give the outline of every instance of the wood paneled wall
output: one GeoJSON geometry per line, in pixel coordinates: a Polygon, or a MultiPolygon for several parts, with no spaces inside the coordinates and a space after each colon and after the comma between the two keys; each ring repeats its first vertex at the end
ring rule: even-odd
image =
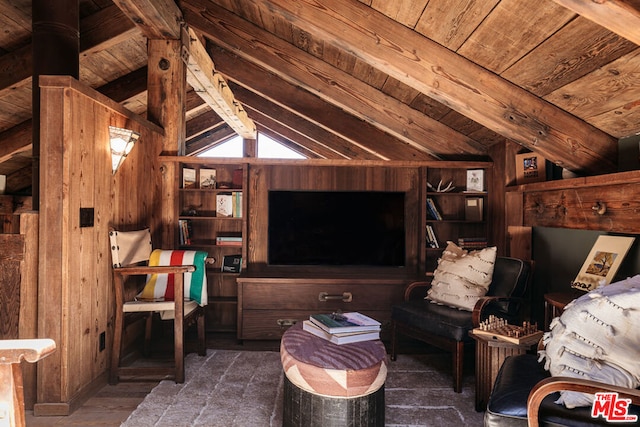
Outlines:
{"type": "MultiPolygon", "coordinates": [[[[113,319],[113,302],[108,229],[112,225],[118,228],[133,228],[150,225],[155,231],[159,229],[160,186],[153,183],[158,179],[157,157],[161,152],[162,129],[123,108],[118,104],[69,77],[41,77],[41,106],[44,113],[41,125],[40,212],[38,302],[38,337],[55,339],[58,351],[38,364],[38,394],[34,412],[39,415],[65,415],[72,412],[82,393],[95,380],[107,372],[108,350],[99,351],[100,334],[106,332],[106,348],[110,348],[113,319]],[[139,141],[118,172],[112,176],[108,125],[126,127],[141,133],[139,141]],[[93,226],[80,227],[80,208],[93,209],[93,226]]],[[[153,236],[158,242],[161,235],[159,231],[153,236]]]]}

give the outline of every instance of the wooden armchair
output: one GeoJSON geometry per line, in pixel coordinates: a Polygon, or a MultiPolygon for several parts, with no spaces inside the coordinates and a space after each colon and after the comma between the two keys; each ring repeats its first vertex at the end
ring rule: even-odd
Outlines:
{"type": "MultiPolygon", "coordinates": [[[[198,267],[204,276],[204,285],[206,293],[206,274],[204,265],[174,265],[148,266],[152,251],[152,246],[150,229],[126,232],[111,230],[109,234],[111,246],[116,308],[115,314],[114,331],[109,382],[114,385],[123,377],[159,376],[172,378],[178,383],[184,382],[184,333],[186,328],[195,323],[198,331],[198,354],[203,356],[206,352],[204,310],[207,301],[201,301],[202,306],[192,299],[185,300],[185,276],[194,273],[198,267]],[[141,318],[146,318],[145,339],[145,354],[149,351],[151,337],[153,313],[160,313],[163,320],[173,321],[174,349],[174,364],[170,366],[130,367],[120,366],[124,330],[127,325],[141,318]],[[173,282],[173,300],[145,300],[131,297],[137,293],[138,289],[131,290],[127,278],[131,276],[147,276],[147,281],[154,275],[166,275],[167,282],[173,282]]],[[[213,261],[207,257],[207,262],[213,261]]]]}
{"type": "Polygon", "coordinates": [[[504,257],[497,257],[490,287],[487,295],[479,300],[471,312],[433,303],[424,299],[429,282],[416,282],[409,285],[405,293],[405,302],[393,306],[391,319],[392,325],[391,359],[396,360],[399,335],[405,335],[425,342],[452,353],[454,388],[455,392],[461,392],[465,343],[473,342],[468,333],[479,324],[480,320],[494,314],[513,322],[518,318],[519,312],[524,303],[523,299],[525,295],[531,268],[529,263],[516,258],[504,257]]]}

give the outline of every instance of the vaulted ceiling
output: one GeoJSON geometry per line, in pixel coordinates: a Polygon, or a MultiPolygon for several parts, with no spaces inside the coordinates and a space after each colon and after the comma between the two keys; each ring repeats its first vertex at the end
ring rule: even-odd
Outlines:
{"type": "MultiPolygon", "coordinates": [[[[260,131],[310,158],[369,160],[485,160],[490,146],[510,140],[568,169],[592,175],[616,171],[618,139],[640,133],[640,0],[583,1],[579,0],[323,0],[184,0],[174,3],[170,0],[80,0],[80,80],[143,116],[146,111],[147,37],[161,24],[158,10],[172,11],[174,21],[184,23],[202,39],[217,71],[225,77],[234,95],[260,131]]],[[[6,174],[9,193],[28,189],[31,184],[31,73],[31,1],[1,0],[0,13],[0,174],[6,174]]],[[[196,153],[229,137],[235,132],[192,89],[187,95],[187,153],[196,153]]]]}

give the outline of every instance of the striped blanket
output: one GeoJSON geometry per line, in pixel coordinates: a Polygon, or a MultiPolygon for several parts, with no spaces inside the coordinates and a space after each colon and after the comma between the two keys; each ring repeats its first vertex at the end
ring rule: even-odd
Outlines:
{"type": "MultiPolygon", "coordinates": [[[[193,265],[197,268],[193,273],[184,273],[184,292],[185,300],[193,300],[202,306],[206,305],[208,301],[207,290],[207,282],[205,265],[205,261],[208,255],[206,252],[198,251],[170,250],[164,250],[156,249],[152,253],[149,259],[149,266],[162,266],[193,265]]],[[[139,300],[174,301],[174,274],[151,274],[147,276],[147,281],[144,288],[137,297],[139,300]]]]}

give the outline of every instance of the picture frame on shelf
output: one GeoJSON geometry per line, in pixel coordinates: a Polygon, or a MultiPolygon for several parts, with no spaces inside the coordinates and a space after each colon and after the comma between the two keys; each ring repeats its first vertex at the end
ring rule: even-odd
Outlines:
{"type": "Polygon", "coordinates": [[[546,181],[546,159],[538,154],[532,152],[528,153],[516,154],[516,182],[518,185],[536,182],[546,181]]]}
{"type": "Polygon", "coordinates": [[[484,169],[469,169],[467,171],[466,188],[466,192],[485,192],[484,183],[484,169]]]}
{"type": "Polygon", "coordinates": [[[199,171],[200,175],[199,188],[202,189],[216,189],[216,169],[204,169],[204,168],[199,171]]]}
{"type": "Polygon", "coordinates": [[[571,284],[572,288],[586,291],[590,291],[599,287],[610,284],[612,280],[615,276],[624,258],[635,240],[635,237],[620,236],[600,235],[594,244],[577,276],[571,284]]]}
{"type": "Polygon", "coordinates": [[[196,188],[196,170],[192,168],[186,168],[186,167],[182,169],[183,180],[182,181],[183,186],[181,187],[184,189],[192,189],[196,188]]]}

